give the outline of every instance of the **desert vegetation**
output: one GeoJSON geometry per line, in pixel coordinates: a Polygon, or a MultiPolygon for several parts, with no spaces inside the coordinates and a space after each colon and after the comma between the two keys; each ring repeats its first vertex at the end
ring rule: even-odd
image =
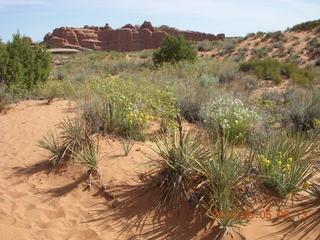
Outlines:
{"type": "MultiPolygon", "coordinates": [[[[158,50],[132,53],[102,52],[86,52],[76,55],[54,55],[50,64],[50,55],[39,46],[31,47],[21,35],[15,35],[11,43],[0,45],[0,110],[12,102],[28,97],[45,100],[49,105],[58,98],[66,98],[76,103],[77,114],[72,118],[66,118],[57,127],[57,131],[50,130],[37,144],[49,153],[50,170],[58,171],[67,165],[80,165],[84,170],[87,183],[90,188],[103,189],[102,171],[99,165],[102,161],[101,144],[116,139],[121,142],[122,155],[128,160],[133,156],[136,143],[142,144],[152,151],[152,163],[148,165],[149,169],[138,183],[140,195],[145,195],[151,192],[153,197],[150,209],[160,215],[167,211],[176,216],[186,204],[196,219],[201,218],[209,219],[219,229],[217,236],[224,237],[240,226],[247,225],[261,207],[268,205],[268,209],[277,209],[281,206],[291,207],[288,200],[302,201],[301,197],[319,198],[319,161],[320,101],[319,70],[312,60],[308,69],[302,64],[296,64],[281,57],[271,58],[271,53],[280,54],[280,50],[289,40],[285,32],[266,33],[260,32],[256,34],[250,34],[244,39],[234,38],[221,41],[199,43],[193,46],[181,36],[168,36],[158,50]],[[254,59],[246,58],[251,49],[247,45],[249,39],[270,44],[253,52],[254,59]],[[207,51],[217,51],[207,56],[200,56],[207,51]],[[16,57],[18,49],[24,53],[16,57]]],[[[318,26],[315,22],[293,27],[291,31],[311,30],[318,26]]],[[[308,44],[318,47],[315,39],[308,44]]],[[[320,210],[306,209],[311,214],[320,210]]]]}

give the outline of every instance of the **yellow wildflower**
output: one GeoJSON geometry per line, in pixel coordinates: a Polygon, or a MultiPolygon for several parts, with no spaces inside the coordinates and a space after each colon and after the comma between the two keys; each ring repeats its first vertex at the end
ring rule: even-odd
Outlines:
{"type": "Polygon", "coordinates": [[[290,164],[286,164],[286,166],[285,166],[287,170],[290,170],[291,169],[291,165],[290,164]]]}
{"type": "Polygon", "coordinates": [[[266,164],[264,165],[269,166],[271,162],[269,162],[271,161],[265,158],[262,160],[263,164],[266,164]]]}
{"type": "Polygon", "coordinates": [[[291,163],[293,160],[291,157],[287,159],[288,163],[291,163]]]}
{"type": "Polygon", "coordinates": [[[129,123],[131,126],[133,122],[132,123],[132,119],[131,120],[130,118],[129,123]]]}
{"type": "Polygon", "coordinates": [[[282,164],[282,162],[281,161],[277,161],[277,163],[280,167],[282,164]]]}
{"type": "Polygon", "coordinates": [[[303,186],[304,189],[310,188],[308,187],[313,183],[309,181],[306,181],[303,186]]]}

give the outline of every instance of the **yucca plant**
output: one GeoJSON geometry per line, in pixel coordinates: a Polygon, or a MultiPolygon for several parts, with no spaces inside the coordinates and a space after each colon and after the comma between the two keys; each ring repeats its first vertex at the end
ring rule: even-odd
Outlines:
{"type": "Polygon", "coordinates": [[[98,166],[99,144],[99,142],[96,146],[92,145],[89,145],[85,147],[82,151],[77,153],[76,156],[75,160],[76,164],[86,167],[86,174],[88,175],[88,179],[89,181],[88,185],[89,189],[92,185],[93,179],[94,176],[98,176],[101,181],[101,173],[98,166]]]}
{"type": "Polygon", "coordinates": [[[39,146],[51,152],[51,155],[49,159],[53,164],[53,165],[66,163],[67,161],[72,159],[76,156],[73,154],[81,151],[86,147],[92,146],[93,142],[90,137],[91,131],[89,127],[82,120],[78,119],[72,120],[68,118],[63,120],[58,126],[61,132],[59,137],[54,136],[53,132],[49,132],[47,136],[46,136],[39,142],[39,146]]]}
{"type": "Polygon", "coordinates": [[[172,206],[174,208],[179,209],[183,199],[187,199],[187,187],[192,181],[193,172],[192,163],[193,159],[197,159],[199,161],[206,161],[210,154],[202,145],[201,138],[189,132],[183,135],[181,130],[179,135],[176,131],[168,137],[167,135],[161,134],[157,135],[155,142],[156,146],[152,148],[160,158],[158,162],[159,171],[149,186],[156,187],[160,187],[160,195],[158,203],[160,208],[163,208],[168,205],[172,206]]]}
{"type": "Polygon", "coordinates": [[[222,130],[220,136],[216,143],[211,148],[210,158],[205,161],[199,161],[198,159],[194,159],[193,169],[202,177],[202,181],[198,186],[203,194],[201,200],[203,204],[208,211],[208,216],[217,222],[223,233],[226,234],[229,228],[242,223],[247,219],[245,218],[241,218],[240,213],[248,207],[248,192],[244,191],[246,185],[250,179],[248,174],[252,164],[252,154],[236,152],[233,148],[232,145],[227,142],[222,130]],[[217,213],[219,213],[219,217],[217,217],[217,213]],[[240,215],[235,216],[236,213],[240,215]]]}
{"type": "Polygon", "coordinates": [[[46,136],[43,137],[39,142],[39,146],[49,151],[51,154],[49,158],[49,161],[53,163],[53,165],[54,165],[62,161],[65,157],[66,152],[64,148],[64,151],[59,144],[57,138],[52,131],[49,131],[46,136]]]}
{"type": "Polygon", "coordinates": [[[134,144],[131,140],[127,139],[124,139],[122,142],[122,146],[125,156],[129,156],[128,155],[130,152],[134,144]]]}
{"type": "Polygon", "coordinates": [[[258,165],[261,177],[261,180],[264,185],[277,193],[280,198],[285,198],[302,190],[305,189],[305,185],[308,184],[314,173],[312,161],[312,153],[317,147],[317,143],[305,138],[300,135],[289,136],[283,133],[279,135],[266,137],[260,140],[261,142],[256,146],[256,150],[259,155],[258,161],[258,165]]]}

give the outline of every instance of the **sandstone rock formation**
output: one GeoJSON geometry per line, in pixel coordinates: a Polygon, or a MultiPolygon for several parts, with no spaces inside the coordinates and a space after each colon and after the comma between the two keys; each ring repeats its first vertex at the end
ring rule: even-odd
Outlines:
{"type": "Polygon", "coordinates": [[[119,29],[113,29],[107,24],[103,27],[89,26],[87,25],[82,28],[63,27],[55,29],[52,33],[48,33],[44,38],[44,43],[45,43],[52,47],[59,48],[71,48],[81,50],[94,49],[122,51],[133,51],[157,48],[160,46],[162,41],[167,34],[171,34],[175,35],[182,34],[189,40],[196,41],[224,39],[225,35],[221,34],[216,35],[190,31],[181,31],[177,29],[166,26],[162,26],[158,28],[152,26],[150,22],[146,21],[139,27],[128,24],[119,29]]]}

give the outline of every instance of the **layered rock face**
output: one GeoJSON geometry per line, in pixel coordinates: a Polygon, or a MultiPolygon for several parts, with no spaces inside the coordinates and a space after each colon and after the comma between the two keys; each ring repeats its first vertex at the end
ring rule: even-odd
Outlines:
{"type": "Polygon", "coordinates": [[[186,39],[193,41],[198,41],[224,39],[226,35],[222,34],[215,35],[190,31],[181,31],[177,29],[166,26],[158,27],[160,28],[153,27],[150,22],[144,22],[140,27],[136,27],[130,24],[128,24],[119,29],[112,29],[107,23],[104,27],[88,26],[87,25],[82,28],[63,27],[55,29],[52,33],[48,33],[44,38],[44,43],[56,48],[72,48],[80,50],[94,49],[122,51],[136,51],[146,49],[158,48],[167,34],[177,35],[182,33],[186,39]]]}

